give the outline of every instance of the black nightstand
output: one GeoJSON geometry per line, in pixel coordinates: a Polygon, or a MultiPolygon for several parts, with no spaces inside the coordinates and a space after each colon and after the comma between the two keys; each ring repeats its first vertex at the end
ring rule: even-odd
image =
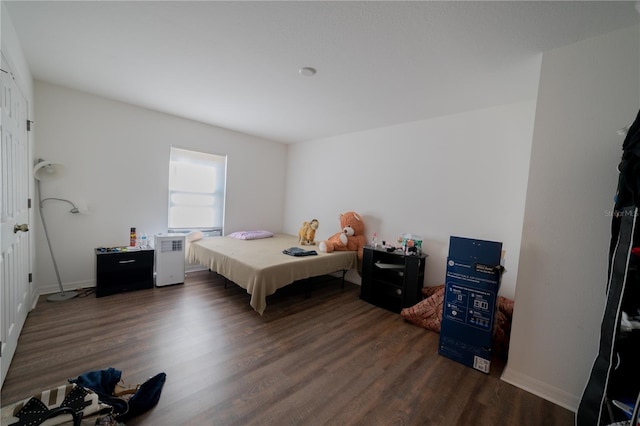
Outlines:
{"type": "Polygon", "coordinates": [[[95,250],[96,256],[96,297],[100,297],[122,292],[144,289],[149,289],[154,287],[153,277],[154,265],[154,249],[147,249],[132,251],[113,251],[116,249],[107,249],[101,248],[95,250]]]}
{"type": "Polygon", "coordinates": [[[423,253],[418,255],[406,255],[399,251],[388,252],[383,248],[364,247],[363,263],[361,287],[361,299],[378,306],[394,312],[400,312],[402,308],[410,307],[422,300],[422,289],[424,281],[425,262],[427,255],[423,253]]]}

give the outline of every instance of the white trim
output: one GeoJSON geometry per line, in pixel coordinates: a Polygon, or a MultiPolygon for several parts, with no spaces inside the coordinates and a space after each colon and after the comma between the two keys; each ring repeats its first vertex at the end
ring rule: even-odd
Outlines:
{"type": "Polygon", "coordinates": [[[580,397],[569,393],[561,389],[555,387],[529,376],[513,370],[507,364],[500,379],[506,382],[569,410],[575,413],[576,412],[580,401],[580,397]]]}
{"type": "Polygon", "coordinates": [[[191,265],[186,265],[185,270],[185,274],[201,271],[205,271],[209,269],[199,264],[189,264],[191,265]]]}
{"type": "MultiPolygon", "coordinates": [[[[64,283],[62,288],[66,291],[71,291],[79,289],[94,287],[96,286],[95,278],[91,280],[78,281],[70,283],[64,283]]],[[[58,285],[54,283],[43,287],[38,287],[38,293],[36,299],[42,295],[58,293],[60,292],[58,285]]]]}

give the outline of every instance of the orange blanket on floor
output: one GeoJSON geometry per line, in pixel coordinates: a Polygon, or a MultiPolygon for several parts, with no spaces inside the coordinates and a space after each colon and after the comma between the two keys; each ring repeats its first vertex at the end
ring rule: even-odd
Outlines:
{"type": "MultiPolygon", "coordinates": [[[[402,309],[401,314],[404,319],[414,324],[438,333],[440,332],[443,311],[444,293],[444,285],[430,287],[426,287],[422,289],[424,300],[411,307],[402,309]]],[[[493,334],[493,349],[497,355],[506,357],[508,353],[509,341],[513,309],[513,301],[498,295],[493,334]]]]}

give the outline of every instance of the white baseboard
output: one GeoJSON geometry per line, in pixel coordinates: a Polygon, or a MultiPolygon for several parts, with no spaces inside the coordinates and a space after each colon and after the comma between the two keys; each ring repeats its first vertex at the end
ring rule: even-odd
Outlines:
{"type": "MultiPolygon", "coordinates": [[[[85,288],[95,287],[96,283],[95,278],[91,280],[86,280],[63,284],[63,289],[66,291],[70,291],[85,288]]],[[[51,284],[46,286],[37,288],[32,309],[35,307],[38,298],[43,295],[58,293],[59,291],[57,284],[51,284]]],[[[185,274],[196,272],[209,270],[205,267],[197,264],[189,264],[185,265],[185,274]]],[[[353,271],[349,271],[344,280],[357,284],[361,284],[358,276],[356,281],[350,274],[353,271]]],[[[336,277],[340,277],[340,273],[336,273],[336,277]]]]}
{"type": "Polygon", "coordinates": [[[580,403],[580,396],[574,395],[543,382],[509,368],[507,364],[501,376],[502,380],[524,390],[569,410],[575,413],[580,403]]]}
{"type": "Polygon", "coordinates": [[[194,264],[195,265],[186,265],[185,268],[185,273],[195,272],[208,270],[209,269],[203,266],[194,264]]]}
{"type": "MultiPolygon", "coordinates": [[[[66,291],[78,290],[79,289],[95,287],[96,283],[95,279],[90,280],[86,280],[63,284],[63,289],[66,291]]],[[[34,307],[37,302],[37,300],[40,296],[45,295],[57,293],[60,291],[57,284],[51,284],[46,286],[37,288],[35,296],[34,307]]],[[[185,269],[185,273],[201,271],[208,270],[204,267],[199,265],[186,265],[185,269]]]]}
{"type": "MultiPolygon", "coordinates": [[[[63,284],[63,289],[66,291],[71,291],[79,289],[86,288],[95,287],[96,283],[94,279],[92,280],[86,280],[63,284]]],[[[39,287],[36,289],[37,297],[43,295],[52,294],[60,292],[60,290],[57,284],[51,284],[43,287],[39,287]]]]}

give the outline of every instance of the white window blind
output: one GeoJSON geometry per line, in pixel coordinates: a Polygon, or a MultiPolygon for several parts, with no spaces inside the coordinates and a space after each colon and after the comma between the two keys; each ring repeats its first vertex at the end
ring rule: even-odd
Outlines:
{"type": "Polygon", "coordinates": [[[170,232],[176,232],[192,230],[217,231],[221,234],[223,229],[226,173],[226,156],[211,154],[171,147],[169,171],[169,210],[168,214],[169,222],[168,227],[170,232]]]}

